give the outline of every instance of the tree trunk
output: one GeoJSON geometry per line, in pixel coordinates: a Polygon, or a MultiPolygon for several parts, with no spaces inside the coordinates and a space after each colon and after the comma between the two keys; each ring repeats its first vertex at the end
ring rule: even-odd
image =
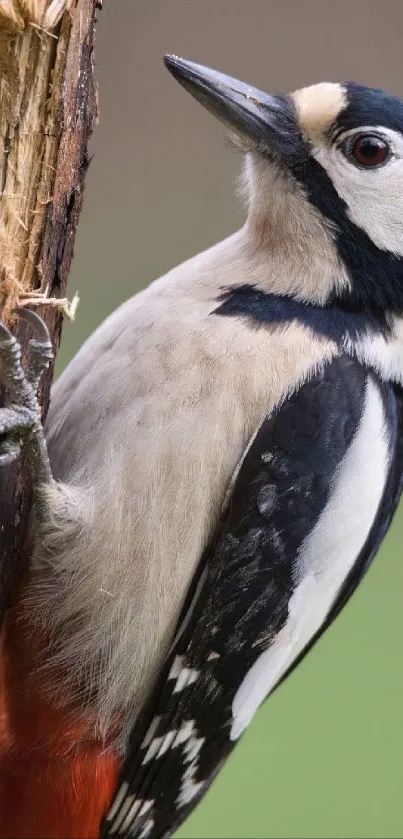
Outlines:
{"type": "MultiPolygon", "coordinates": [[[[0,319],[14,329],[12,309],[16,304],[34,306],[47,323],[55,349],[59,343],[63,313],[70,313],[65,294],[76,229],[82,204],[85,173],[88,166],[87,144],[96,118],[96,95],[93,79],[93,44],[96,9],[102,5],[94,0],[0,0],[0,319]]],[[[31,495],[21,458],[17,464],[0,469],[0,622],[17,585],[24,567],[23,557],[31,495]]],[[[43,375],[40,396],[44,417],[46,414],[54,365],[43,375]]],[[[19,328],[22,346],[26,341],[26,330],[19,328]]]]}

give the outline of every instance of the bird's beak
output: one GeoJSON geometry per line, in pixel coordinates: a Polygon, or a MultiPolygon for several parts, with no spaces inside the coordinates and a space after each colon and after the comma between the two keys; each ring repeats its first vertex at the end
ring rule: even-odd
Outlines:
{"type": "Polygon", "coordinates": [[[270,152],[282,154],[295,153],[299,133],[296,124],[295,110],[292,101],[287,97],[269,95],[236,79],[201,65],[167,54],[164,58],[165,65],[175,78],[205,107],[222,122],[233,130],[250,138],[260,147],[265,148],[270,152]]]}

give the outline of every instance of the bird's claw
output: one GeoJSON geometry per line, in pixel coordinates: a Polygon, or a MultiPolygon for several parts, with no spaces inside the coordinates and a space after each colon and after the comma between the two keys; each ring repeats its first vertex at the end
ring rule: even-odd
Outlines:
{"type": "Polygon", "coordinates": [[[41,375],[49,365],[53,359],[53,348],[48,329],[45,323],[36,312],[22,307],[17,307],[13,311],[17,313],[19,317],[25,320],[33,327],[36,337],[31,338],[28,343],[27,352],[27,362],[25,372],[25,377],[36,393],[41,375]]]}
{"type": "Polygon", "coordinates": [[[18,308],[16,312],[33,326],[37,336],[28,341],[26,369],[21,366],[21,351],[20,344],[5,325],[0,322],[0,384],[5,391],[6,405],[0,409],[0,467],[11,464],[19,455],[22,442],[25,449],[35,484],[49,480],[51,475],[40,417],[40,409],[37,398],[37,389],[41,375],[53,358],[52,344],[46,325],[38,315],[30,310],[18,308]]]}

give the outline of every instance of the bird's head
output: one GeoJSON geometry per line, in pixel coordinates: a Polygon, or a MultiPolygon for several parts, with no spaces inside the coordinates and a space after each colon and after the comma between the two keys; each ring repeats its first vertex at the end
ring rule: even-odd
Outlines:
{"type": "Polygon", "coordinates": [[[309,250],[310,242],[320,248],[319,227],[327,243],[331,242],[340,265],[317,290],[317,303],[326,304],[334,302],[352,311],[403,315],[403,101],[382,91],[352,83],[322,83],[301,89],[289,95],[269,95],[229,76],[173,56],[165,56],[165,64],[177,80],[236,135],[246,152],[246,181],[249,203],[249,221],[255,234],[275,248],[282,242],[287,248],[287,239],[309,250]]]}

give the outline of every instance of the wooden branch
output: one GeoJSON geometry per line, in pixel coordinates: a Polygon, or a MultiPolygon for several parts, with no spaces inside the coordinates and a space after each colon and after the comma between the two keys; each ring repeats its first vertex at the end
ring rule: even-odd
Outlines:
{"type": "MultiPolygon", "coordinates": [[[[96,118],[96,96],[93,79],[93,44],[96,9],[102,5],[94,0],[0,0],[0,319],[14,328],[12,309],[16,304],[34,306],[48,324],[56,351],[59,341],[63,313],[72,314],[65,295],[77,224],[82,204],[84,180],[88,164],[87,144],[96,118]]],[[[21,463],[0,470],[0,621],[24,570],[23,552],[31,495],[21,463]]],[[[40,394],[44,417],[47,409],[53,368],[44,375],[40,394]]],[[[23,347],[27,336],[19,329],[23,347]]]]}

